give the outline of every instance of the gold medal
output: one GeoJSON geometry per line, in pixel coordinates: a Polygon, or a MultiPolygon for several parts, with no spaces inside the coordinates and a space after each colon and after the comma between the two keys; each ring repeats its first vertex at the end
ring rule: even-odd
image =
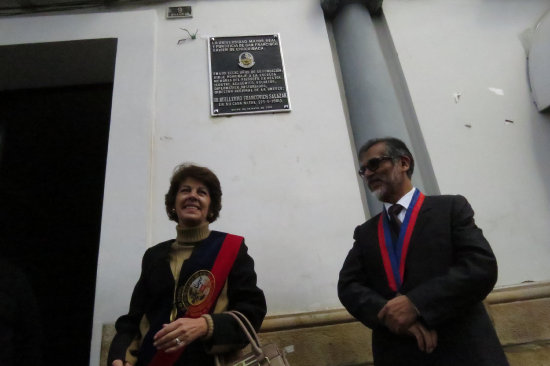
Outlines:
{"type": "Polygon", "coordinates": [[[207,270],[199,270],[191,275],[186,282],[184,286],[179,287],[177,292],[177,302],[178,310],[183,311],[191,306],[196,306],[201,304],[209,299],[213,295],[215,286],[215,279],[212,273],[207,270]]]}

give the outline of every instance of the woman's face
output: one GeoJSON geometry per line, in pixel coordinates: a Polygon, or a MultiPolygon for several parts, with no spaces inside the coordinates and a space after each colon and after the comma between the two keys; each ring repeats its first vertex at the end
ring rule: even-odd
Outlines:
{"type": "Polygon", "coordinates": [[[187,178],[180,184],[175,201],[175,208],[180,226],[185,227],[194,227],[199,226],[208,222],[207,218],[211,201],[209,190],[203,183],[193,178],[187,178]]]}

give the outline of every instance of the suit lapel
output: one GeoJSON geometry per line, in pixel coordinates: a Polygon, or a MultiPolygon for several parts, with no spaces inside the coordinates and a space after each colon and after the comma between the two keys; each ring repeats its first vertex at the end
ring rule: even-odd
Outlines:
{"type": "Polygon", "coordinates": [[[415,227],[411,236],[410,249],[408,250],[413,250],[415,245],[417,241],[416,239],[421,235],[426,224],[430,222],[430,212],[433,208],[432,201],[429,196],[425,196],[423,204],[419,212],[415,227]]]}
{"type": "Polygon", "coordinates": [[[416,224],[412,233],[408,251],[407,256],[405,260],[405,268],[403,280],[402,289],[407,289],[407,270],[409,266],[409,259],[414,252],[419,249],[422,244],[423,233],[425,228],[428,223],[433,220],[431,213],[433,208],[433,201],[430,196],[426,196],[417,217],[416,224]]]}

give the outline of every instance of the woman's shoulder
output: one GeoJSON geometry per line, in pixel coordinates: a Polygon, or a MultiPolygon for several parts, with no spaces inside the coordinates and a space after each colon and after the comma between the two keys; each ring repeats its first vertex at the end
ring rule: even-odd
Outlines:
{"type": "Polygon", "coordinates": [[[216,242],[225,241],[229,239],[237,240],[243,243],[244,243],[244,237],[240,235],[215,230],[211,230],[209,237],[205,240],[207,241],[211,241],[216,242]]]}
{"type": "Polygon", "coordinates": [[[171,239],[159,243],[147,249],[144,254],[144,258],[147,257],[165,256],[169,253],[171,245],[174,241],[176,239],[171,239]]]}
{"type": "Polygon", "coordinates": [[[244,238],[242,235],[231,233],[225,232],[214,230],[212,230],[211,233],[211,235],[227,236],[228,235],[244,238]]]}
{"type": "Polygon", "coordinates": [[[150,268],[160,261],[166,260],[169,256],[170,248],[175,239],[164,241],[153,246],[148,248],[143,255],[142,260],[142,269],[145,270],[150,268]]]}
{"type": "Polygon", "coordinates": [[[148,251],[159,251],[169,249],[171,245],[175,240],[176,239],[170,239],[165,241],[164,241],[157,244],[149,248],[148,247],[148,251]]]}
{"type": "Polygon", "coordinates": [[[235,244],[240,246],[241,249],[240,252],[244,249],[244,251],[248,251],[245,243],[245,239],[243,236],[229,233],[225,232],[217,231],[212,230],[210,235],[209,238],[216,242],[231,242],[235,244]]]}

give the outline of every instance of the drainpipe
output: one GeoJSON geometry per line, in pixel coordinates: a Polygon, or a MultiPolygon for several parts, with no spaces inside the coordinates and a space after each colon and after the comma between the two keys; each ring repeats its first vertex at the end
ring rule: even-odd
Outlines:
{"type": "MultiPolygon", "coordinates": [[[[320,0],[327,19],[331,22],[335,45],[339,60],[354,142],[357,151],[369,139],[378,137],[391,136],[398,138],[405,142],[415,157],[416,168],[413,177],[413,184],[426,194],[438,194],[439,190],[421,133],[408,90],[382,10],[382,0],[320,0]]],[[[365,188],[369,210],[372,215],[380,211],[382,204],[365,188]]]]}

